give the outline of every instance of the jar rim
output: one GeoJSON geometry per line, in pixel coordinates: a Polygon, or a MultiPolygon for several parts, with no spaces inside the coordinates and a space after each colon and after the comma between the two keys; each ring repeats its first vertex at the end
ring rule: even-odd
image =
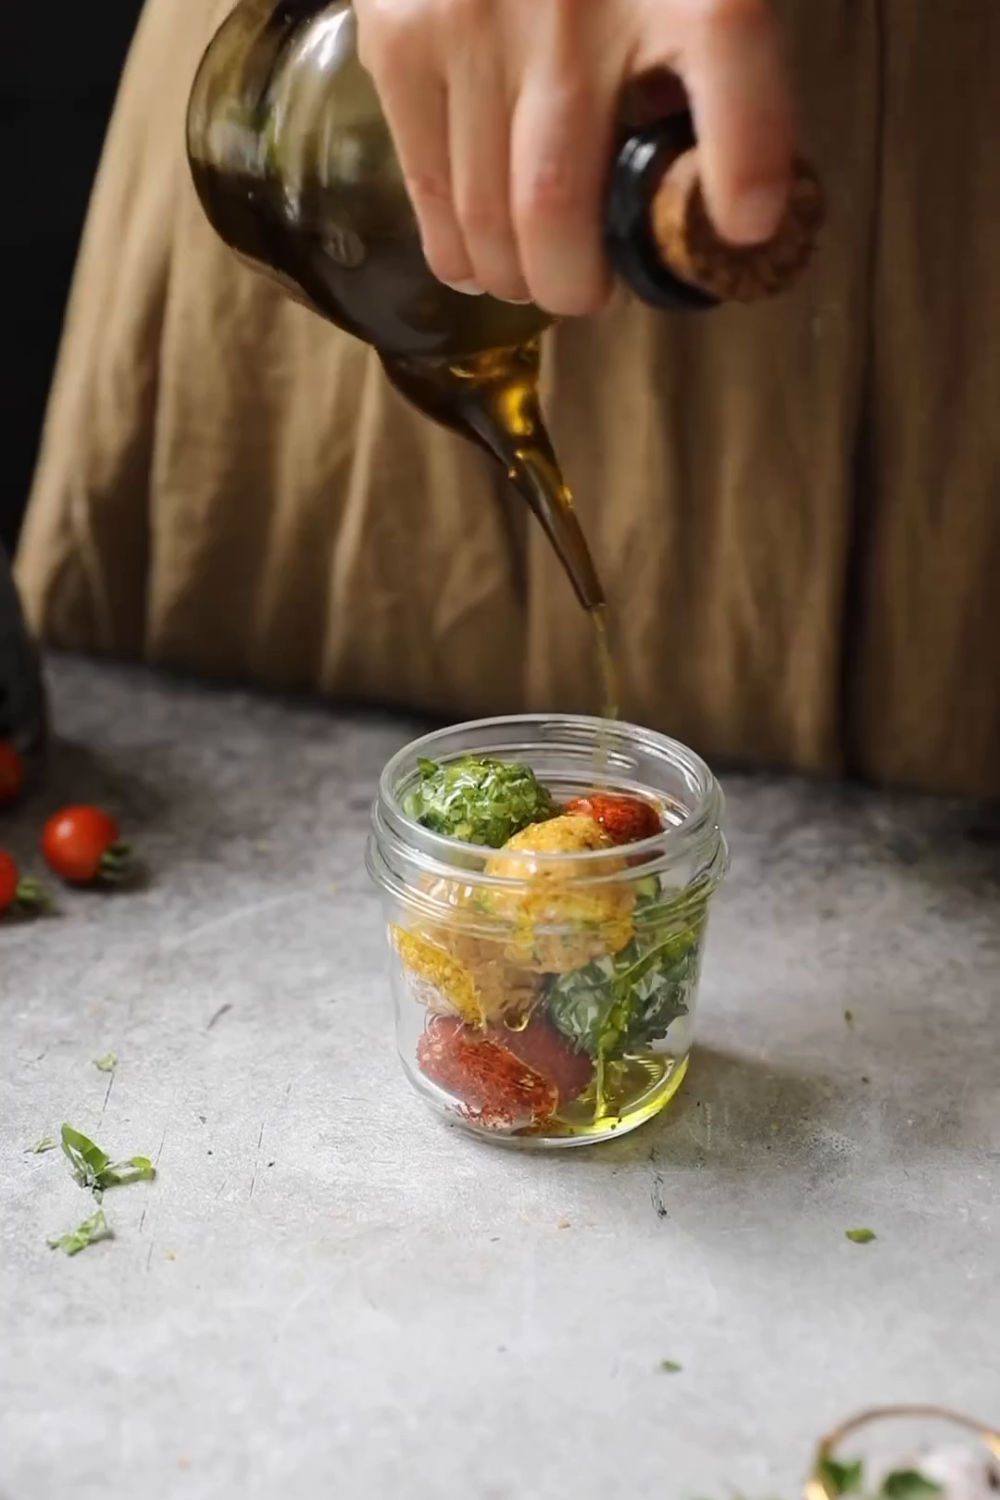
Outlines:
{"type": "MultiPolygon", "coordinates": [[[[397,791],[421,759],[449,759],[432,753],[450,740],[481,736],[485,743],[475,749],[463,748],[450,758],[468,754],[511,758],[511,751],[555,746],[560,739],[575,739],[578,746],[604,745],[607,756],[609,791],[615,792],[614,770],[635,763],[630,748],[658,758],[681,775],[693,801],[689,807],[677,803],[683,817],[648,838],[627,846],[629,857],[636,859],[635,873],[655,873],[676,863],[700,843],[721,835],[724,800],[722,789],[706,762],[685,744],[657,731],[623,721],[581,715],[528,713],[472,720],[431,731],[404,746],[384,765],[372,817],[375,842],[390,841],[434,875],[459,875],[473,883],[518,884],[507,877],[469,870],[469,856],[488,857],[499,851],[434,832],[407,815],[397,791]],[[525,732],[515,743],[488,744],[492,732],[500,740],[517,729],[525,732]]],[[[540,868],[558,869],[572,863],[575,871],[598,879],[610,863],[621,860],[622,849],[614,845],[596,850],[532,852],[532,861],[540,868]]]]}

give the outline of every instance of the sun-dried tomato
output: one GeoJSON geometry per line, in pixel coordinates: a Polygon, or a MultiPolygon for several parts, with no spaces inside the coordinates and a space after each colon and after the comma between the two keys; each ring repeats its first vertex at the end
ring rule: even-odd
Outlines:
{"type": "Polygon", "coordinates": [[[633,843],[654,836],[662,831],[663,825],[661,816],[651,804],[642,798],[624,794],[596,793],[575,798],[566,803],[566,813],[589,816],[602,827],[615,844],[622,845],[633,843]]]}
{"type": "Polygon", "coordinates": [[[558,1089],[491,1034],[469,1026],[454,1017],[431,1016],[417,1046],[417,1061],[425,1076],[459,1100],[466,1117],[488,1128],[524,1128],[538,1124],[552,1115],[558,1103],[558,1089]]]}
{"type": "Polygon", "coordinates": [[[586,1053],[576,1050],[545,1016],[536,1014],[526,1026],[518,1030],[503,1029],[500,1033],[507,1048],[542,1076],[550,1081],[557,1091],[559,1107],[563,1106],[583,1093],[592,1081],[594,1069],[593,1061],[586,1053]]]}

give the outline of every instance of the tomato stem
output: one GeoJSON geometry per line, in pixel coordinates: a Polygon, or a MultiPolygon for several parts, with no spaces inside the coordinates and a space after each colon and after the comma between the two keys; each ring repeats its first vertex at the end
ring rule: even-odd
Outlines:
{"type": "Polygon", "coordinates": [[[18,882],[12,906],[13,910],[26,914],[46,914],[54,911],[54,904],[46,886],[35,877],[23,877],[18,882]]]}
{"type": "Polygon", "coordinates": [[[98,873],[100,879],[107,883],[119,885],[127,882],[133,878],[136,872],[136,862],[134,850],[125,841],[117,841],[108,848],[102,856],[98,873]]]}

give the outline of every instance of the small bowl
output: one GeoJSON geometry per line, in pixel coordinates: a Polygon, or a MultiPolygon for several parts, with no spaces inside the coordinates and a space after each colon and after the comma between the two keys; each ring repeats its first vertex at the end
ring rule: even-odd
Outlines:
{"type": "Polygon", "coordinates": [[[688,1065],[709,907],[728,866],[721,788],[702,759],[666,736],[629,724],[575,716],[525,715],[472,722],[430,734],[404,748],[384,769],[374,807],[366,863],[383,896],[400,1057],[411,1084],[435,1109],[478,1135],[526,1147],[562,1147],[606,1140],[635,1128],[659,1112],[679,1088],[688,1065]],[[405,813],[404,804],[421,777],[420,762],[447,763],[471,755],[528,764],[560,805],[575,796],[605,791],[642,797],[658,811],[662,831],[627,846],[523,853],[472,845],[430,830],[405,813]]]}

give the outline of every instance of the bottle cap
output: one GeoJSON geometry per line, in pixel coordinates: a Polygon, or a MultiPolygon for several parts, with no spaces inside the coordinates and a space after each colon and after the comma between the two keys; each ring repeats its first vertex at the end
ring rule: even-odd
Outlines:
{"type": "Polygon", "coordinates": [[[605,210],[606,246],[614,270],[645,303],[668,311],[709,309],[723,302],[753,302],[790,289],[811,262],[825,214],[824,195],[817,174],[807,162],[796,158],[787,206],[775,236],[761,246],[734,245],[721,238],[709,215],[700,182],[697,146],[690,113],[683,112],[633,134],[622,144],[612,170],[605,210]]]}

